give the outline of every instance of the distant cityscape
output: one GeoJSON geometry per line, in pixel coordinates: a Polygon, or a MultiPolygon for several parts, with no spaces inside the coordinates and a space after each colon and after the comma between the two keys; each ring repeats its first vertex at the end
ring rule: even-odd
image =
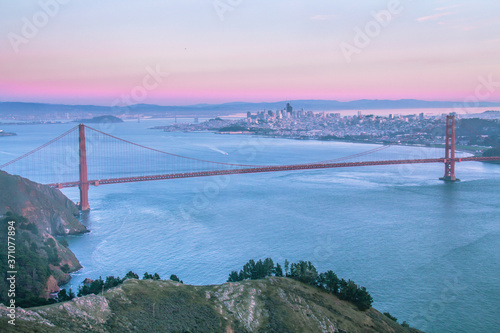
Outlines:
{"type": "MultiPolygon", "coordinates": [[[[282,110],[266,110],[255,113],[248,112],[246,118],[237,120],[226,120],[219,118],[212,119],[201,123],[178,123],[167,126],[159,126],[154,128],[169,131],[216,131],[221,134],[255,134],[276,137],[299,139],[334,140],[390,144],[416,144],[430,146],[443,144],[445,135],[443,126],[437,126],[446,115],[427,115],[423,113],[411,115],[390,114],[386,116],[366,114],[359,110],[357,115],[347,115],[343,116],[337,112],[319,112],[296,110],[288,103],[282,110]]],[[[457,145],[483,148],[490,147],[489,141],[498,139],[500,132],[500,111],[488,111],[478,115],[466,115],[458,122],[457,139],[457,145]],[[476,130],[488,133],[477,137],[472,131],[465,128],[469,122],[471,126],[488,127],[476,130]],[[465,124],[463,129],[459,127],[461,123],[465,124]]],[[[460,119],[459,114],[456,119],[460,119]]]]}

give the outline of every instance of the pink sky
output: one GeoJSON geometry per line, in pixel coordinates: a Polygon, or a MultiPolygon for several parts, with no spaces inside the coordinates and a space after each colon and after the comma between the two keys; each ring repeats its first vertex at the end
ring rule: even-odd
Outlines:
{"type": "Polygon", "coordinates": [[[406,98],[462,101],[476,94],[479,88],[481,101],[500,101],[500,69],[498,58],[500,48],[500,3],[487,1],[436,1],[423,3],[401,0],[398,11],[382,26],[374,21],[372,14],[388,8],[388,1],[356,1],[340,4],[316,0],[288,2],[243,1],[221,17],[210,1],[190,0],[173,4],[150,1],[70,2],[53,6],[49,16],[37,1],[0,3],[0,26],[4,36],[0,41],[0,100],[60,103],[109,105],[120,99],[123,103],[145,103],[171,105],[241,101],[270,101],[298,99],[332,99],[344,101],[359,99],[397,99],[406,98]],[[148,78],[149,88],[145,90],[144,81],[150,67],[169,73],[155,84],[148,78]],[[377,29],[363,47],[355,44],[356,30],[377,29]],[[34,23],[45,15],[47,19],[33,36],[26,36],[26,22],[34,23]],[[493,86],[480,88],[479,77],[491,78],[493,86]],[[356,47],[357,51],[346,57],[344,45],[356,47]],[[147,91],[137,98],[128,96],[147,91]]]}

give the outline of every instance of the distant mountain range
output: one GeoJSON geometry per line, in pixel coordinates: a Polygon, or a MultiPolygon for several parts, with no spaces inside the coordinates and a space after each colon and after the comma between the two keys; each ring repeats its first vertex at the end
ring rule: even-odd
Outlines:
{"type": "MultiPolygon", "coordinates": [[[[125,107],[115,107],[88,105],[75,105],[11,102],[0,102],[0,118],[27,117],[43,118],[48,117],[68,117],[73,118],[100,115],[133,116],[137,115],[148,116],[162,116],[166,117],[179,116],[204,116],[227,115],[245,112],[254,112],[266,109],[270,110],[283,109],[288,102],[296,109],[303,109],[307,111],[361,110],[390,109],[429,108],[453,108],[464,103],[449,101],[429,101],[409,99],[395,100],[370,100],[364,99],[347,102],[343,102],[332,100],[299,100],[272,102],[251,103],[247,102],[238,102],[219,104],[200,104],[185,106],[164,106],[148,104],[138,104],[125,107]]],[[[500,107],[500,103],[488,102],[479,102],[477,107],[500,107]]]]}

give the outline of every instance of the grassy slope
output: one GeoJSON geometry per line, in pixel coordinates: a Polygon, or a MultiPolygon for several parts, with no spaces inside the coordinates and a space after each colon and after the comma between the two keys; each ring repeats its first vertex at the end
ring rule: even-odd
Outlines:
{"type": "MultiPolygon", "coordinates": [[[[105,293],[105,297],[92,295],[76,299],[72,301],[32,309],[19,313],[15,332],[86,332],[90,330],[98,332],[399,332],[419,332],[416,330],[402,327],[374,309],[362,312],[354,306],[316,288],[285,278],[272,277],[264,280],[248,281],[212,286],[196,286],[184,285],[170,281],[128,280],[124,284],[105,293]]],[[[0,307],[0,327],[8,327],[4,312],[0,307]]]]}

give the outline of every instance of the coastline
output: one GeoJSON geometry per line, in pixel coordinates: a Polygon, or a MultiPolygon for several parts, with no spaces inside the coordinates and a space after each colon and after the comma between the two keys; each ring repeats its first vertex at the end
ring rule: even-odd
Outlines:
{"type": "MultiPolygon", "coordinates": [[[[372,141],[349,139],[326,139],[306,137],[302,137],[282,136],[258,134],[254,132],[247,131],[237,132],[219,132],[215,130],[203,130],[201,131],[193,130],[191,131],[171,131],[174,132],[183,132],[187,133],[191,132],[200,133],[211,133],[219,135],[244,135],[260,137],[264,138],[283,139],[289,140],[310,141],[337,142],[350,143],[365,144],[369,145],[392,146],[408,146],[412,147],[435,148],[439,148],[444,149],[446,144],[434,144],[428,145],[413,143],[396,143],[386,144],[382,142],[378,141],[372,141]]],[[[485,150],[490,148],[488,147],[479,147],[461,146],[456,147],[456,152],[459,152],[471,154],[475,156],[481,156],[477,154],[477,150],[485,150]]]]}

